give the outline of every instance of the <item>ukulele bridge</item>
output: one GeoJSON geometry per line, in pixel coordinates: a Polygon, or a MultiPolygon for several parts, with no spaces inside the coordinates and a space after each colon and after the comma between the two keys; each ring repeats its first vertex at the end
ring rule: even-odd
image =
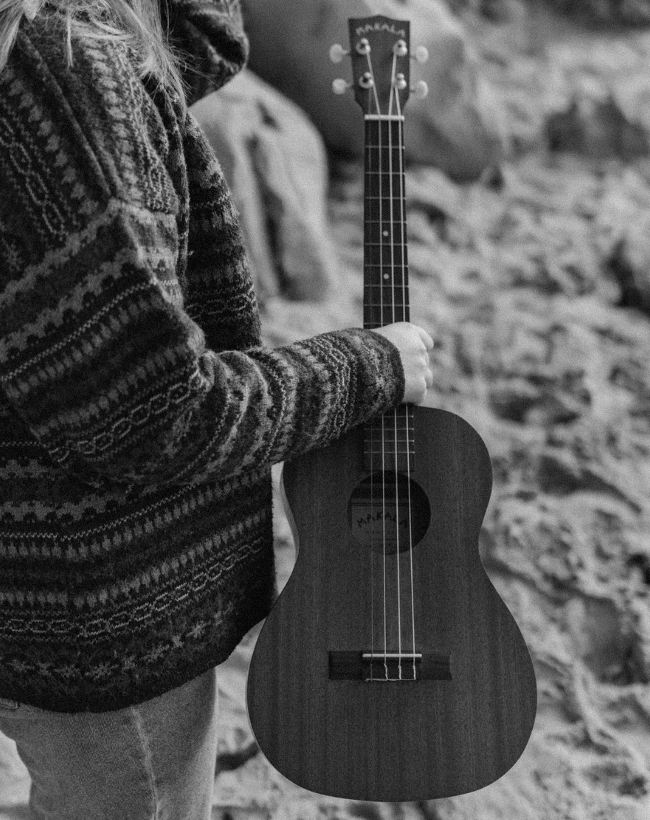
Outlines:
{"type": "Polygon", "coordinates": [[[442,653],[406,653],[359,651],[329,651],[329,680],[361,680],[367,682],[400,682],[418,680],[451,680],[450,655],[442,653]]]}

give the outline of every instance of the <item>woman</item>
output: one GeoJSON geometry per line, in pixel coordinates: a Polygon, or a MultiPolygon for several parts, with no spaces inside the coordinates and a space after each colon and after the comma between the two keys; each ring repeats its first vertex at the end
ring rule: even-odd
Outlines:
{"type": "Polygon", "coordinates": [[[14,740],[32,778],[30,806],[35,819],[209,818],[216,751],[216,668],[269,609],[274,595],[270,465],[327,444],[350,428],[405,401],[419,403],[431,381],[427,350],[433,345],[427,332],[408,323],[333,332],[277,349],[261,347],[259,318],[237,220],[220,168],[186,106],[236,74],[246,60],[247,46],[237,0],[122,0],[0,0],[0,729],[14,740]]]}

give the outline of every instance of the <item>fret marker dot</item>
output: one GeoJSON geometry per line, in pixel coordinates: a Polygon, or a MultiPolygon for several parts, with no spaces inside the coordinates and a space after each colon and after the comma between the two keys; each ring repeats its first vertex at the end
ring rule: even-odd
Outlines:
{"type": "Polygon", "coordinates": [[[389,232],[386,230],[383,231],[383,236],[386,237],[389,235],[389,232]]]}
{"type": "Polygon", "coordinates": [[[389,274],[385,273],[383,276],[384,279],[388,279],[389,278],[389,274]]]}

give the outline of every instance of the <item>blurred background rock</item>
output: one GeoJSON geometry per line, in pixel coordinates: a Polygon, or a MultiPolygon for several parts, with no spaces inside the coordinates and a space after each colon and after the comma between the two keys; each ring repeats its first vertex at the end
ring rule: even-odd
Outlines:
{"type": "MultiPolygon", "coordinates": [[[[351,94],[341,98],[331,94],[331,81],[349,68],[332,65],[327,57],[332,42],[347,42],[347,16],[377,13],[411,18],[415,44],[428,46],[430,58],[426,65],[414,67],[413,74],[429,83],[430,93],[426,101],[411,102],[406,123],[407,161],[440,169],[454,182],[496,178],[502,161],[531,152],[569,152],[595,160],[644,158],[648,156],[650,127],[648,72],[649,39],[643,26],[650,20],[650,3],[638,0],[427,0],[307,0],[290,7],[286,0],[244,0],[246,25],[251,42],[250,68],[220,94],[211,95],[194,108],[219,154],[239,206],[261,304],[274,297],[325,301],[335,286],[336,276],[325,209],[328,174],[334,162],[361,158],[362,140],[358,108],[351,94]]],[[[613,255],[612,270],[626,279],[626,301],[650,307],[648,276],[632,239],[623,236],[613,255]]]]}

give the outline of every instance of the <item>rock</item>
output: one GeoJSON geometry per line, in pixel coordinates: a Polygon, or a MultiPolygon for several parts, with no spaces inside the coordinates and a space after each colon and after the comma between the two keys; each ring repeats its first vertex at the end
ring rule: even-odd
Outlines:
{"type": "Polygon", "coordinates": [[[222,89],[207,96],[192,106],[192,112],[200,124],[218,157],[238,208],[260,303],[280,294],[291,299],[321,300],[327,293],[334,279],[334,257],[327,231],[326,198],[328,175],[326,154],[320,135],[300,109],[248,70],[244,71],[222,89]]]}
{"type": "Polygon", "coordinates": [[[604,267],[615,279],[620,286],[621,294],[617,306],[640,309],[650,316],[650,278],[646,265],[637,265],[629,248],[629,242],[625,236],[617,241],[609,257],[605,260],[604,267]]]}
{"type": "Polygon", "coordinates": [[[549,149],[553,151],[573,151],[595,159],[618,157],[629,160],[642,156],[647,156],[650,151],[650,141],[647,133],[639,123],[631,121],[624,113],[615,98],[610,94],[603,101],[581,99],[574,96],[567,110],[552,113],[546,120],[545,129],[549,149]]]}
{"type": "Polygon", "coordinates": [[[351,94],[340,97],[332,95],[331,82],[338,76],[350,76],[349,65],[332,65],[328,57],[329,48],[334,42],[348,45],[347,18],[351,16],[363,17],[378,13],[394,18],[411,20],[412,46],[426,45],[431,56],[425,65],[415,64],[412,73],[412,80],[425,80],[429,86],[429,96],[423,101],[411,99],[405,125],[406,156],[408,160],[436,166],[458,181],[476,178],[500,157],[502,147],[497,102],[479,74],[477,61],[461,23],[440,0],[303,0],[298,4],[285,0],[244,0],[245,24],[251,43],[250,65],[258,74],[301,106],[318,127],[329,147],[352,156],[362,156],[363,134],[360,111],[351,94]]]}
{"type": "Polygon", "coordinates": [[[650,23],[650,7],[647,0],[627,0],[623,2],[619,0],[546,0],[547,4],[568,18],[578,20],[582,25],[608,29],[625,26],[632,27],[647,27],[650,23]]]}

